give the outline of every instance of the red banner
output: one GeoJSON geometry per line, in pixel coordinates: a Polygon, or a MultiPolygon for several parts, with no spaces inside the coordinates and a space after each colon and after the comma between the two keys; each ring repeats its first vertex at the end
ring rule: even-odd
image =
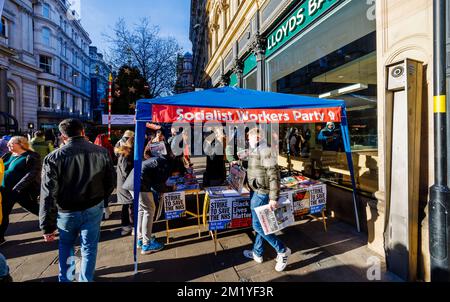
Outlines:
{"type": "Polygon", "coordinates": [[[310,123],[341,122],[341,107],[329,108],[303,109],[241,109],[219,108],[183,107],[168,105],[152,105],[153,122],[158,123],[190,122],[189,123],[213,121],[222,123],[233,122],[280,123],[289,123],[293,124],[310,123]]]}

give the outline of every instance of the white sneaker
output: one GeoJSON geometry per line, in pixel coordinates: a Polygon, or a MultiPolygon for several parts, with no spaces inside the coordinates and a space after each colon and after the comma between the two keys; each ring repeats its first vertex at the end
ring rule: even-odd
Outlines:
{"type": "Polygon", "coordinates": [[[257,256],[257,255],[252,252],[254,251],[248,250],[244,250],[244,252],[243,253],[246,258],[252,259],[256,262],[260,264],[263,263],[263,257],[259,256],[257,256]]]}
{"type": "Polygon", "coordinates": [[[131,226],[124,226],[123,228],[122,226],[121,234],[122,236],[126,236],[131,234],[133,229],[131,226]]]}
{"type": "Polygon", "coordinates": [[[288,247],[285,253],[280,253],[277,255],[276,262],[275,270],[278,272],[282,272],[286,268],[288,261],[288,259],[291,254],[291,251],[288,247]]]}
{"type": "Polygon", "coordinates": [[[107,220],[108,220],[111,214],[112,214],[111,210],[107,207],[108,208],[104,208],[104,219],[107,220]]]}

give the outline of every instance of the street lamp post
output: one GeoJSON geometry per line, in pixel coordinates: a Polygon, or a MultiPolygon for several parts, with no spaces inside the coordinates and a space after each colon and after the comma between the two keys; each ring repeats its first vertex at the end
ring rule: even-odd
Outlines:
{"type": "Polygon", "coordinates": [[[449,275],[449,225],[450,191],[447,184],[447,131],[446,78],[446,0],[434,0],[434,74],[434,120],[435,178],[435,182],[430,191],[429,214],[429,237],[431,265],[431,281],[445,282],[450,280],[449,275]]]}
{"type": "Polygon", "coordinates": [[[109,81],[108,98],[108,139],[111,140],[111,127],[112,109],[112,84],[113,78],[111,73],[110,73],[109,77],[109,81]]]}

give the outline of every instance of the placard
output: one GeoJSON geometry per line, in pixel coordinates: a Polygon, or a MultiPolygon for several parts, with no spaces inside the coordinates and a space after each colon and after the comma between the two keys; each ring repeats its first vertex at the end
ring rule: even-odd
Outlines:
{"type": "Polygon", "coordinates": [[[307,189],[303,189],[301,190],[297,190],[292,192],[293,212],[294,216],[297,217],[301,217],[309,214],[311,209],[310,202],[310,193],[307,189]]]}
{"type": "Polygon", "coordinates": [[[185,216],[186,207],[185,200],[185,192],[183,191],[179,191],[181,192],[177,192],[167,193],[163,195],[163,199],[165,212],[165,219],[167,220],[171,220],[183,217],[185,216]]]}
{"type": "Polygon", "coordinates": [[[250,227],[252,224],[252,215],[250,205],[250,200],[249,198],[247,199],[238,199],[233,201],[232,208],[232,218],[230,228],[232,229],[239,228],[243,228],[250,227]]]}
{"type": "Polygon", "coordinates": [[[325,210],[326,206],[326,200],[327,192],[325,183],[320,185],[316,185],[307,189],[310,193],[310,208],[311,206],[310,214],[314,214],[321,213],[324,208],[325,210]]]}
{"type": "Polygon", "coordinates": [[[210,199],[209,222],[209,230],[224,230],[230,228],[232,216],[232,212],[233,202],[234,198],[220,198],[216,199],[210,199]]]}

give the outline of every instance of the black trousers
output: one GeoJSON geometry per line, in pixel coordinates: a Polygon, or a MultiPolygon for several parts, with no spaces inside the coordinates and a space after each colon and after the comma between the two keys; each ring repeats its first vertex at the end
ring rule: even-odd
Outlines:
{"type": "Polygon", "coordinates": [[[25,209],[29,212],[38,216],[39,214],[39,203],[31,198],[31,196],[27,193],[22,193],[18,194],[14,192],[10,191],[6,189],[1,190],[2,198],[2,209],[3,219],[0,228],[0,239],[3,239],[9,225],[9,216],[13,209],[15,204],[18,203],[25,209]]]}
{"type": "Polygon", "coordinates": [[[122,204],[121,221],[122,227],[133,226],[134,217],[133,206],[132,204],[124,204],[123,206],[122,204]]]}

